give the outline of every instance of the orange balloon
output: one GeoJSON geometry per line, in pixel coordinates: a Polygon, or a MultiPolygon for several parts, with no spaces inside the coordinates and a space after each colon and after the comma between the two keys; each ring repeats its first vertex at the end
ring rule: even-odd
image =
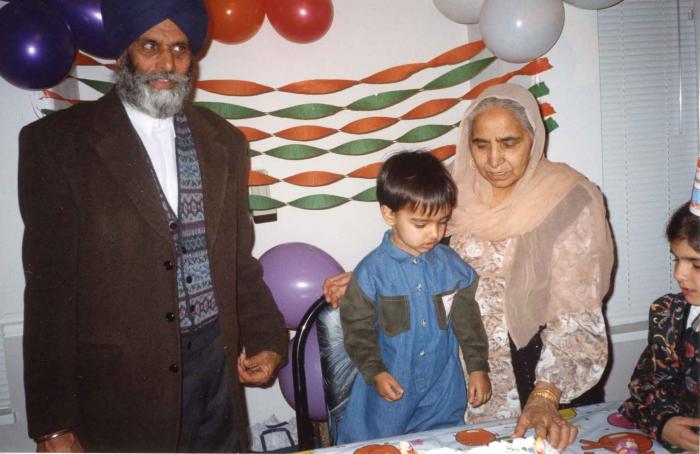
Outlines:
{"type": "Polygon", "coordinates": [[[262,25],[265,15],[263,0],[205,0],[206,9],[210,18],[209,29],[209,33],[211,38],[224,43],[231,44],[241,43],[249,39],[255,35],[262,25]]]}

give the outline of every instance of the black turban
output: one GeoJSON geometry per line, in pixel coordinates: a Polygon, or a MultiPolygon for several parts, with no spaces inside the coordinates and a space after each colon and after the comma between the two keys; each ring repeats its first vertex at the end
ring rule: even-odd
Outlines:
{"type": "Polygon", "coordinates": [[[193,55],[200,51],[206,39],[208,22],[208,16],[202,0],[102,0],[101,9],[107,41],[116,55],[121,55],[129,45],[142,35],[147,30],[165,20],[169,19],[177,25],[188,38],[191,51],[193,55]]]}

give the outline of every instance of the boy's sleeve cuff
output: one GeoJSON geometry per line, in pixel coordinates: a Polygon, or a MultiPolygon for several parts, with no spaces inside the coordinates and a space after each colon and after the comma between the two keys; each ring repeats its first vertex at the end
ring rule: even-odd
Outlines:
{"type": "Polygon", "coordinates": [[[488,372],[490,371],[489,366],[487,360],[476,360],[472,359],[470,360],[465,360],[467,371],[470,373],[476,371],[481,371],[488,372]]]}
{"type": "Polygon", "coordinates": [[[387,371],[382,364],[378,364],[371,366],[367,367],[360,371],[365,381],[369,385],[373,385],[375,382],[375,377],[379,374],[387,371]]]}

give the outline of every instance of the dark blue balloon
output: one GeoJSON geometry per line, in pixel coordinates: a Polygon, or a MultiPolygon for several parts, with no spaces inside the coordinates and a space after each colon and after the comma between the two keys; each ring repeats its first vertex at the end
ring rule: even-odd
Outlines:
{"type": "Polygon", "coordinates": [[[0,9],[0,75],[9,82],[21,88],[30,89],[41,89],[51,87],[59,83],[69,72],[73,64],[76,51],[70,31],[59,13],[38,0],[22,0],[12,2],[0,9]]]}
{"type": "Polygon", "coordinates": [[[49,4],[54,5],[61,12],[73,35],[76,45],[80,50],[100,58],[111,59],[118,57],[111,49],[106,38],[101,11],[101,0],[47,0],[49,4]]]}

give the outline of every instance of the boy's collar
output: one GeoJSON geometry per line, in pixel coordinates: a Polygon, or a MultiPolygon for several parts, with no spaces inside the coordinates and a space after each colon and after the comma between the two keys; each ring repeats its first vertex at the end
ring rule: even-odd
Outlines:
{"type": "Polygon", "coordinates": [[[415,259],[419,261],[423,260],[432,263],[435,259],[435,255],[433,252],[439,245],[439,244],[429,251],[418,256],[415,256],[401,249],[394,244],[391,239],[392,229],[388,229],[384,234],[382,242],[382,247],[392,259],[401,262],[407,262],[415,259]]]}

